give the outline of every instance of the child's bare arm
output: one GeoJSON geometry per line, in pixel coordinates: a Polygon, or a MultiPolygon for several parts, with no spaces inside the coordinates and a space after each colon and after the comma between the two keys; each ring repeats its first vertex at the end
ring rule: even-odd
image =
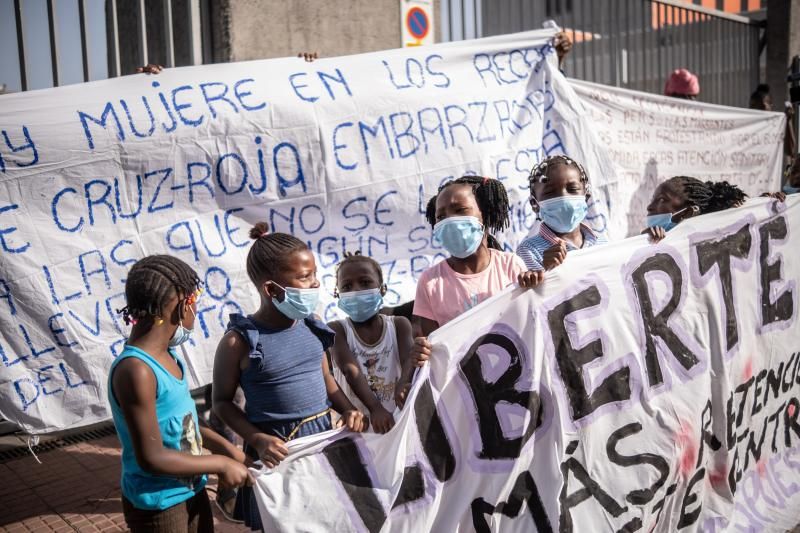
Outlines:
{"type": "Polygon", "coordinates": [[[208,450],[213,454],[223,455],[242,463],[247,462],[244,452],[239,448],[220,435],[212,429],[204,425],[201,420],[200,432],[203,440],[203,447],[208,450]]]}
{"type": "Polygon", "coordinates": [[[244,339],[238,333],[228,332],[223,337],[218,346],[215,356],[213,372],[212,401],[212,409],[217,416],[247,442],[252,435],[260,432],[257,427],[250,423],[241,409],[233,401],[241,377],[240,361],[249,354],[249,347],[244,339]]]}
{"type": "Polygon", "coordinates": [[[274,467],[288,455],[288,450],[280,439],[262,432],[255,426],[248,421],[243,411],[233,401],[240,379],[241,372],[240,361],[249,354],[249,347],[247,343],[238,333],[232,331],[227,333],[219,343],[215,357],[213,375],[213,410],[221,420],[238,434],[251,446],[256,450],[263,463],[269,467],[274,467]]]}
{"type": "Polygon", "coordinates": [[[398,316],[394,318],[397,338],[399,362],[403,369],[407,364],[413,343],[413,336],[411,323],[407,318],[398,316]]]}
{"type": "Polygon", "coordinates": [[[421,367],[430,355],[430,345],[426,338],[434,331],[439,328],[439,324],[433,320],[413,314],[412,333],[414,337],[410,350],[403,369],[402,378],[404,383],[410,382],[415,367],[421,367]]]}
{"type": "Polygon", "coordinates": [[[405,403],[407,393],[410,386],[411,373],[413,370],[413,366],[410,360],[410,354],[414,340],[410,321],[404,317],[394,317],[397,337],[398,354],[401,371],[401,374],[395,386],[395,402],[398,407],[402,408],[405,403]]]}
{"type": "Polygon", "coordinates": [[[347,343],[344,330],[340,323],[332,321],[329,325],[336,335],[333,347],[331,349],[332,360],[345,376],[348,384],[361,402],[371,411],[381,405],[378,399],[370,388],[358,362],[353,355],[347,343]]]}
{"type": "Polygon", "coordinates": [[[344,423],[350,430],[358,432],[364,431],[368,428],[369,422],[367,418],[359,411],[355,407],[341,390],[330,370],[325,352],[323,353],[322,360],[322,370],[325,382],[328,397],[334,410],[341,414],[344,423]]]}
{"type": "Polygon", "coordinates": [[[186,477],[207,474],[218,474],[230,485],[238,486],[247,482],[249,475],[244,465],[222,455],[196,455],[164,447],[157,418],[155,401],[157,388],[156,379],[148,365],[133,358],[118,363],[112,378],[113,393],[120,406],[129,431],[137,462],[147,473],[177,477],[186,477]]]}
{"type": "Polygon", "coordinates": [[[434,320],[416,315],[412,315],[412,333],[413,337],[427,337],[434,331],[439,328],[439,324],[434,320]]]}

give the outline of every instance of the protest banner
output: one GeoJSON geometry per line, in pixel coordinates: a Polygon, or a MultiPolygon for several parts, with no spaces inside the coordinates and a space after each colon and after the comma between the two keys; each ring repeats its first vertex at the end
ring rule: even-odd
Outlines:
{"type": "Polygon", "coordinates": [[[591,114],[593,127],[615,164],[617,180],[612,193],[612,226],[620,235],[636,235],[643,229],[647,206],[657,185],[672,176],[689,175],[703,180],[727,181],[738,186],[752,197],[780,190],[783,158],[783,141],[786,119],[784,114],[716,105],[635,91],[570,79],[571,85],[591,114]]]}
{"type": "Polygon", "coordinates": [[[498,531],[786,531],[800,522],[800,341],[797,322],[800,286],[800,195],[783,202],[757,198],[743,207],[684,221],[656,246],[642,236],[570,253],[563,265],[547,273],[544,284],[534,290],[510,289],[488,300],[430,335],[433,351],[430,362],[419,373],[395,427],[385,435],[330,432],[289,442],[290,456],[276,468],[257,476],[257,499],[267,531],[498,531]]]}
{"type": "Polygon", "coordinates": [[[192,345],[183,349],[193,387],[210,382],[214,350],[232,312],[254,312],[259,299],[244,269],[250,224],[264,219],[275,232],[288,232],[307,242],[316,256],[324,297],[323,319],[334,316],[334,268],[346,251],[360,251],[381,261],[388,287],[387,306],[413,298],[416,279],[443,254],[424,218],[426,202],[442,182],[467,173],[500,177],[510,192],[512,226],[499,240],[511,251],[536,223],[528,201],[527,174],[545,154],[565,152],[584,164],[594,179],[591,222],[599,230],[606,230],[606,189],[613,181],[613,165],[591,132],[589,116],[558,69],[551,42],[554,31],[546,30],[479,40],[324,59],[308,64],[295,58],[169,69],[157,76],[140,75],[0,97],[0,396],[0,415],[31,432],[42,432],[107,420],[106,377],[113,357],[121,351],[128,330],[115,311],[124,305],[124,279],[129,266],[146,254],[169,253],[194,266],[205,286],[192,345]]]}

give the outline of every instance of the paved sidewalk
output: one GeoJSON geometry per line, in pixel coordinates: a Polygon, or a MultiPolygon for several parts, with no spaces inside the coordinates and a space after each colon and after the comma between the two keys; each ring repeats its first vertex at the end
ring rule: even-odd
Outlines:
{"type": "MultiPolygon", "coordinates": [[[[119,484],[120,468],[120,447],[115,435],[67,446],[39,454],[41,465],[31,456],[10,460],[0,464],[0,532],[67,532],[126,531],[125,523],[122,515],[119,484]]],[[[216,532],[247,532],[249,528],[224,521],[212,501],[215,517],[216,532]]],[[[214,500],[215,478],[208,495],[214,500]]]]}

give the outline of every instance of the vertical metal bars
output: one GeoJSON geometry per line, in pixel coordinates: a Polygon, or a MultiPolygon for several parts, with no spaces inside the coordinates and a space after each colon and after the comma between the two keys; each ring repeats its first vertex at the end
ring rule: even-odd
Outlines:
{"type": "Polygon", "coordinates": [[[22,19],[22,0],[14,0],[15,24],[17,40],[18,56],[20,73],[21,89],[23,91],[27,90],[27,66],[26,62],[24,38],[22,19]]]}
{"type": "Polygon", "coordinates": [[[164,31],[166,47],[166,67],[171,68],[175,66],[174,40],[173,29],[172,0],[163,0],[164,20],[164,31]]]}
{"type": "Polygon", "coordinates": [[[84,82],[89,81],[89,61],[88,40],[86,20],[86,0],[78,0],[78,9],[80,30],[81,50],[82,59],[83,79],[84,82]]]}
{"type": "Polygon", "coordinates": [[[137,5],[138,10],[137,27],[139,58],[143,65],[149,64],[148,57],[147,26],[145,0],[138,0],[137,5]]]}
{"type": "Polygon", "coordinates": [[[472,33],[466,29],[478,18],[466,9],[480,10],[482,16],[474,35],[486,36],[539,28],[546,19],[552,18],[569,32],[574,44],[573,53],[566,59],[565,68],[569,75],[591,81],[619,85],[638,90],[661,93],[666,79],[673,69],[686,68],[700,77],[701,100],[732,105],[746,105],[748,96],[759,79],[758,23],[744,17],[674,0],[549,0],[535,4],[533,0],[492,0],[490,9],[474,0],[442,0],[442,40],[458,40],[472,33]],[[529,8],[538,4],[538,10],[529,8]]]}
{"type": "Polygon", "coordinates": [[[189,32],[191,41],[190,48],[190,65],[196,65],[202,64],[203,60],[202,43],[202,29],[200,11],[200,0],[189,0],[190,18],[189,20],[190,24],[189,32]]]}
{"type": "Polygon", "coordinates": [[[51,65],[52,73],[53,86],[59,86],[60,82],[59,72],[58,57],[57,29],[56,24],[56,15],[55,0],[47,0],[47,7],[48,27],[51,65]]]}
{"type": "Polygon", "coordinates": [[[109,17],[111,24],[107,31],[111,33],[107,40],[111,49],[109,53],[109,73],[111,77],[116,77],[121,75],[121,65],[119,45],[119,40],[117,0],[108,0],[108,6],[110,10],[109,17]]]}

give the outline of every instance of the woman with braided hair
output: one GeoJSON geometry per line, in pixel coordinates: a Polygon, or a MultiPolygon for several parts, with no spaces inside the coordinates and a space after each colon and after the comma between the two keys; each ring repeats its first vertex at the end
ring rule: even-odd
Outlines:
{"type": "MultiPolygon", "coordinates": [[[[410,358],[416,366],[422,366],[430,357],[431,345],[426,339],[430,333],[515,282],[526,288],[537,286],[543,279],[541,272],[526,272],[522,261],[514,254],[494,249],[489,243],[495,238],[489,233],[503,231],[509,224],[509,202],[505,188],[499,180],[477,176],[465,176],[444,184],[427,204],[426,219],[433,228],[434,235],[451,256],[424,271],[418,281],[413,313],[414,331],[423,334],[415,339],[410,358]]],[[[411,368],[403,368],[404,382],[411,377],[411,368]]]]}
{"type": "Polygon", "coordinates": [[[593,231],[584,221],[588,208],[588,200],[590,196],[590,187],[588,177],[581,164],[565,155],[554,155],[546,158],[533,168],[529,177],[530,191],[530,202],[538,218],[542,221],[538,233],[525,239],[518,247],[516,252],[523,260],[528,270],[535,271],[549,270],[561,264],[569,251],[606,243],[605,238],[593,231]]]}
{"type": "Polygon", "coordinates": [[[726,181],[719,182],[703,181],[693,177],[685,176],[675,176],[660,184],[655,190],[651,201],[647,208],[647,227],[642,233],[648,234],[653,242],[658,242],[666,236],[666,232],[672,229],[679,223],[693,216],[715,212],[743,205],[747,198],[746,194],[738,187],[726,181]]]}
{"type": "Polygon", "coordinates": [[[143,258],[134,264],[127,277],[125,291],[127,306],[120,311],[125,322],[132,327],[123,352],[112,363],[108,380],[108,397],[116,430],[122,446],[122,476],[121,480],[123,511],[127,525],[134,532],[214,531],[213,518],[205,488],[207,474],[218,474],[221,485],[231,487],[241,486],[252,481],[244,464],[244,454],[216,433],[199,425],[195,404],[189,392],[185,363],[175,350],[191,336],[201,284],[194,270],[182,261],[171,256],[155,255],[143,258]],[[200,455],[200,445],[219,455],[200,455]]]}
{"type": "MultiPolygon", "coordinates": [[[[260,222],[249,231],[253,243],[246,258],[246,270],[260,297],[260,307],[251,315],[232,314],[225,334],[218,346],[215,358],[212,391],[214,412],[245,441],[245,454],[259,460],[268,468],[276,467],[288,454],[286,442],[332,429],[330,408],[341,414],[341,423],[354,432],[366,430],[369,421],[352,404],[340,389],[330,370],[326,352],[334,343],[334,332],[314,314],[319,298],[320,285],[314,256],[304,242],[289,234],[269,232],[267,223],[260,222]],[[245,399],[244,411],[233,401],[238,386],[242,389],[245,399]]],[[[238,492],[234,516],[254,530],[263,529],[254,491],[246,487],[238,492]]]]}

